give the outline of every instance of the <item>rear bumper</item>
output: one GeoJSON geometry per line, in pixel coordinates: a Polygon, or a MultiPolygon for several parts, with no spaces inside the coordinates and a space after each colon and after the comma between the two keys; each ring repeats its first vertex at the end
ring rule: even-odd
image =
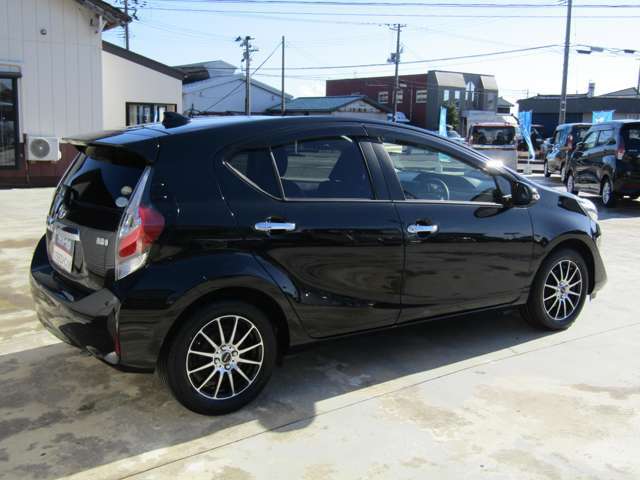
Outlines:
{"type": "Polygon", "coordinates": [[[47,330],[64,342],[87,351],[96,357],[113,366],[119,367],[119,355],[116,348],[117,328],[117,316],[120,306],[120,301],[110,290],[104,289],[92,292],[81,291],[64,282],[50,264],[47,256],[44,237],[36,248],[31,266],[30,282],[32,295],[38,319],[47,330]]]}

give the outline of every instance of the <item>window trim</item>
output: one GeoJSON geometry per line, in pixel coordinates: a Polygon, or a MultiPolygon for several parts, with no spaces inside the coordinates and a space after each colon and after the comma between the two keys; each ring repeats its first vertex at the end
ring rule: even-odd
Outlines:
{"type": "MultiPolygon", "coordinates": [[[[276,182],[280,190],[282,197],[277,197],[263,189],[245,175],[230,164],[227,160],[227,158],[231,159],[237,154],[245,151],[254,150],[261,150],[263,149],[267,151],[273,162],[273,158],[270,147],[266,147],[262,148],[258,147],[259,148],[240,148],[224,153],[222,159],[222,164],[241,180],[256,191],[265,195],[275,200],[282,201],[284,197],[281,183],[276,168],[273,173],[276,177],[276,182]]],[[[275,168],[274,164],[271,168],[275,168]]]]}
{"type": "Polygon", "coordinates": [[[20,109],[18,89],[18,80],[20,76],[12,72],[4,73],[0,73],[0,78],[11,80],[12,94],[15,114],[14,127],[14,150],[15,160],[13,165],[0,165],[0,170],[20,170],[22,157],[20,150],[20,109]]]}

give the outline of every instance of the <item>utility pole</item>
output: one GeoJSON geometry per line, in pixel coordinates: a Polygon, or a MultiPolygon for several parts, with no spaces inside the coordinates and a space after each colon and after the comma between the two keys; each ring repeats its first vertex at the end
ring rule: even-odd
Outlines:
{"type": "Polygon", "coordinates": [[[258,51],[258,49],[254,48],[250,41],[255,39],[248,35],[243,38],[239,36],[236,38],[236,42],[239,42],[240,47],[244,49],[242,62],[245,62],[245,114],[250,117],[251,113],[251,73],[250,69],[251,53],[258,51]]]}
{"type": "Polygon", "coordinates": [[[565,34],[564,57],[563,71],[562,86],[560,102],[559,124],[565,123],[566,117],[567,88],[568,68],[569,63],[570,43],[571,18],[572,10],[572,0],[567,0],[567,6],[566,27],[565,34]]]}
{"type": "Polygon", "coordinates": [[[400,38],[401,30],[407,25],[398,24],[394,24],[389,26],[390,29],[397,32],[396,41],[396,50],[394,54],[393,52],[388,60],[388,62],[395,64],[395,70],[393,90],[392,100],[393,102],[393,114],[392,118],[393,122],[397,122],[397,104],[399,88],[399,67],[401,51],[400,42],[400,38]]]}
{"type": "MultiPolygon", "coordinates": [[[[130,50],[129,37],[129,23],[127,20],[124,27],[125,31],[125,46],[126,50],[130,50]]],[[[128,5],[128,0],[124,0],[124,12],[127,17],[128,15],[128,10],[129,12],[128,5]]]]}
{"type": "Polygon", "coordinates": [[[283,34],[281,42],[282,53],[281,55],[282,59],[281,78],[281,115],[285,115],[286,108],[285,103],[286,99],[285,98],[285,37],[283,34]]]}

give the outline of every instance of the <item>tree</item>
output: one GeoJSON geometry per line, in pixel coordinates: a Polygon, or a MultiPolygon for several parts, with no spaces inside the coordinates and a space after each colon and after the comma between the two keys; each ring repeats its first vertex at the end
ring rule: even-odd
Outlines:
{"type": "Polygon", "coordinates": [[[452,126],[453,129],[457,131],[460,125],[460,119],[458,109],[453,102],[449,102],[443,105],[447,109],[446,119],[446,123],[452,126]]]}

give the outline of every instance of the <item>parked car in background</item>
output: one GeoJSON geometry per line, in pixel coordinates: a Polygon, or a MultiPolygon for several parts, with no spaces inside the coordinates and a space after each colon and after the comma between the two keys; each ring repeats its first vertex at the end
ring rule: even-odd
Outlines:
{"type": "Polygon", "coordinates": [[[508,169],[495,166],[469,148],[409,126],[341,117],[223,117],[190,121],[176,114],[167,114],[166,122],[68,140],[81,151],[56,189],[43,236],[35,249],[31,267],[31,286],[38,318],[51,333],[122,370],[158,371],[173,394],[183,405],[199,413],[218,414],[236,410],[258,395],[270,377],[278,359],[294,346],[347,334],[492,308],[518,307],[530,323],[549,330],[567,329],[577,318],[588,295],[595,295],[607,278],[598,248],[600,233],[595,206],[587,200],[541,187],[508,169]]]}
{"type": "Polygon", "coordinates": [[[635,199],[640,195],[640,121],[634,120],[621,120],[595,124],[589,129],[582,142],[578,143],[568,163],[566,184],[568,192],[575,193],[582,191],[601,195],[603,204],[608,207],[613,207],[618,199],[625,196],[635,199]]]}
{"type": "MultiPolygon", "coordinates": [[[[543,158],[542,156],[544,140],[545,137],[544,126],[540,124],[534,124],[531,128],[531,137],[532,145],[534,149],[536,159],[543,158]]],[[[528,152],[528,147],[526,142],[521,135],[518,138],[518,152],[528,152]]]]}
{"type": "Polygon", "coordinates": [[[494,160],[498,160],[511,169],[517,172],[517,144],[516,127],[508,123],[492,123],[478,123],[471,126],[469,130],[468,143],[471,147],[486,156],[494,160]]]}
{"type": "MultiPolygon", "coordinates": [[[[447,125],[447,133],[445,138],[447,138],[450,140],[464,144],[466,144],[466,139],[459,134],[451,125],[447,125]]],[[[439,132],[435,130],[427,130],[428,132],[433,134],[435,135],[439,135],[439,132]]]]}
{"type": "Polygon", "coordinates": [[[551,148],[545,157],[544,174],[547,177],[554,173],[560,173],[562,183],[566,182],[566,171],[567,161],[571,156],[579,142],[583,141],[585,136],[591,125],[590,123],[567,123],[558,125],[555,130],[551,142],[551,148]]]}

